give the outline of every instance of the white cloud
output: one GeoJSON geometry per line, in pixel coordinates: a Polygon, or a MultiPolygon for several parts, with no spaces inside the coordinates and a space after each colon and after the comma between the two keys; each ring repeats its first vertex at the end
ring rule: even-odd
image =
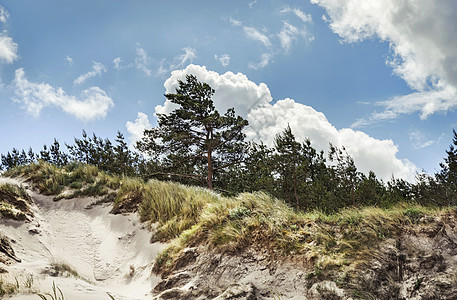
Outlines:
{"type": "Polygon", "coordinates": [[[288,7],[280,11],[280,13],[292,13],[298,17],[304,24],[301,29],[293,25],[287,21],[283,21],[283,26],[281,31],[278,35],[280,40],[281,46],[287,54],[288,53],[293,43],[300,37],[304,38],[305,40],[309,42],[314,40],[314,36],[309,33],[306,26],[307,23],[312,24],[312,19],[311,15],[305,13],[299,9],[292,9],[288,7]]]}
{"type": "Polygon", "coordinates": [[[192,48],[188,47],[186,47],[182,49],[184,52],[184,53],[175,57],[171,66],[171,69],[174,69],[183,67],[185,64],[190,63],[196,58],[196,50],[192,48]]]}
{"type": "Polygon", "coordinates": [[[158,69],[156,73],[158,76],[162,76],[176,69],[181,68],[185,65],[192,62],[196,57],[196,50],[192,48],[188,47],[186,47],[182,49],[185,53],[178,55],[174,57],[172,63],[168,62],[165,58],[161,60],[158,69]]]}
{"type": "Polygon", "coordinates": [[[215,54],[215,59],[219,61],[223,67],[227,67],[230,63],[230,55],[226,54],[224,54],[220,56],[216,55],[215,54]]]}
{"type": "Polygon", "coordinates": [[[234,26],[241,26],[242,24],[242,22],[238,20],[234,19],[230,17],[229,20],[233,27],[234,26]]]}
{"type": "Polygon", "coordinates": [[[450,110],[457,108],[457,50],[457,40],[454,35],[457,27],[457,2],[450,0],[434,1],[424,0],[408,1],[386,0],[366,0],[362,2],[357,0],[338,1],[332,0],[312,0],[310,1],[325,8],[329,16],[328,21],[332,30],[343,38],[344,42],[356,42],[369,38],[376,37],[389,43],[392,51],[392,57],[388,62],[393,68],[395,73],[403,79],[415,92],[409,95],[399,96],[383,103],[387,110],[383,113],[375,113],[369,118],[368,123],[380,120],[389,116],[393,118],[404,113],[420,112],[422,119],[437,112],[450,110]]]}
{"type": "Polygon", "coordinates": [[[35,83],[31,82],[26,79],[24,70],[21,68],[16,70],[13,84],[16,96],[15,101],[21,103],[28,113],[34,116],[38,116],[43,108],[49,106],[55,106],[83,121],[88,121],[96,119],[101,119],[105,117],[108,110],[114,106],[112,99],[103,90],[98,87],[92,87],[83,91],[79,98],[69,95],[61,88],[55,88],[45,83],[35,83]]]}
{"type": "Polygon", "coordinates": [[[65,60],[69,66],[72,66],[73,65],[73,61],[72,57],[71,57],[67,55],[66,57],[65,55],[65,60]]]}
{"type": "MultiPolygon", "coordinates": [[[[272,146],[275,135],[281,132],[289,124],[297,138],[301,141],[308,137],[316,149],[328,150],[328,143],[332,142],[336,146],[345,146],[348,152],[353,158],[360,171],[367,172],[372,169],[381,179],[389,180],[393,174],[396,178],[404,178],[410,180],[414,179],[416,169],[415,165],[406,159],[397,159],[398,147],[390,140],[379,140],[369,136],[363,132],[347,128],[338,130],[326,119],[325,115],[308,106],[298,103],[291,99],[278,100],[275,104],[270,104],[273,100],[268,87],[263,83],[257,84],[249,80],[244,74],[228,72],[221,75],[202,66],[190,65],[183,70],[175,70],[164,84],[167,93],[174,93],[179,80],[185,80],[185,74],[194,74],[200,81],[208,83],[216,91],[213,98],[216,108],[222,112],[233,106],[236,112],[248,120],[250,124],[246,130],[248,139],[257,141],[261,140],[272,146]]],[[[176,107],[166,99],[164,104],[156,107],[156,113],[169,113],[176,107]]],[[[144,124],[144,118],[137,118],[143,120],[134,123],[144,124]]]]}
{"type": "Polygon", "coordinates": [[[260,62],[256,63],[257,64],[251,63],[250,62],[249,67],[256,70],[259,69],[261,69],[267,66],[272,58],[273,57],[272,54],[268,53],[265,53],[261,55],[261,59],[260,62]]]}
{"type": "Polygon", "coordinates": [[[278,36],[279,36],[281,44],[281,46],[286,52],[287,53],[292,45],[292,44],[297,38],[297,37],[300,33],[300,32],[297,28],[285,21],[283,21],[283,27],[281,31],[278,36]]]}
{"type": "Polygon", "coordinates": [[[129,134],[130,145],[133,147],[136,143],[138,141],[142,139],[143,137],[144,130],[152,128],[147,115],[141,112],[138,112],[137,119],[133,122],[129,121],[126,123],[126,127],[129,134]]]}
{"type": "Polygon", "coordinates": [[[248,38],[258,41],[265,45],[263,46],[269,47],[272,45],[269,38],[264,34],[260,32],[256,29],[252,27],[246,26],[244,27],[243,28],[245,33],[248,38]]]}
{"type": "Polygon", "coordinates": [[[408,180],[414,179],[416,169],[415,165],[406,159],[401,159],[397,158],[398,148],[391,140],[379,140],[369,136],[363,132],[345,128],[338,130],[328,121],[323,113],[319,112],[308,106],[298,103],[291,99],[278,100],[274,105],[269,104],[251,111],[248,116],[248,120],[250,124],[246,132],[248,138],[257,141],[261,140],[268,145],[273,145],[274,136],[283,131],[289,124],[296,138],[303,141],[306,137],[310,139],[313,147],[319,150],[328,150],[329,142],[338,147],[344,146],[352,157],[358,169],[366,174],[372,169],[378,177],[388,181],[393,175],[397,178],[404,178],[408,180]]]}
{"type": "MultiPolygon", "coordinates": [[[[269,89],[264,83],[256,84],[248,79],[246,75],[239,73],[227,72],[221,75],[216,72],[207,70],[206,67],[191,64],[182,70],[176,70],[172,72],[170,77],[165,81],[164,86],[167,93],[175,93],[178,86],[178,80],[185,81],[186,75],[191,74],[195,75],[199,81],[208,83],[216,91],[213,97],[213,100],[216,106],[221,112],[225,112],[229,108],[234,107],[236,112],[241,116],[246,117],[250,109],[269,103],[272,99],[269,89]]],[[[166,113],[170,112],[175,108],[172,103],[167,100],[163,105],[156,106],[156,113],[166,113]]]]}
{"type": "Polygon", "coordinates": [[[93,70],[81,75],[76,79],[74,80],[74,84],[81,84],[87,80],[98,75],[99,76],[101,76],[102,72],[106,72],[106,69],[104,65],[98,62],[93,61],[92,69],[93,70]]]}
{"type": "Polygon", "coordinates": [[[370,117],[358,120],[350,127],[355,128],[364,126],[381,121],[394,119],[398,117],[402,114],[410,114],[414,112],[420,112],[420,118],[423,120],[433,113],[440,111],[446,111],[457,107],[457,93],[456,88],[448,84],[447,86],[437,90],[421,91],[402,96],[396,96],[387,101],[379,102],[376,105],[385,107],[385,111],[372,113],[370,117]]]}
{"type": "Polygon", "coordinates": [[[433,140],[427,139],[424,133],[418,130],[414,130],[409,133],[409,139],[412,144],[413,148],[416,150],[424,148],[433,145],[437,141],[433,140]]]}
{"type": "Polygon", "coordinates": [[[282,13],[293,13],[305,23],[312,23],[312,16],[309,14],[304,13],[304,12],[297,8],[293,9],[292,9],[289,7],[286,8],[280,11],[282,13]]]}
{"type": "Polygon", "coordinates": [[[6,23],[8,18],[10,17],[8,16],[10,16],[8,12],[4,7],[0,5],[0,22],[2,23],[6,23]]]}
{"type": "Polygon", "coordinates": [[[249,3],[248,4],[249,8],[251,8],[252,10],[252,8],[257,2],[257,0],[255,0],[249,3]]]}
{"type": "Polygon", "coordinates": [[[148,75],[148,77],[152,75],[152,71],[149,66],[150,66],[151,60],[144,49],[140,47],[137,47],[136,52],[135,64],[136,68],[144,72],[147,77],[148,75]]]}
{"type": "Polygon", "coordinates": [[[13,63],[18,57],[17,52],[18,44],[14,42],[12,38],[8,36],[6,31],[3,31],[0,35],[0,62],[11,63],[13,63]]]}
{"type": "Polygon", "coordinates": [[[120,70],[121,68],[120,63],[121,65],[122,59],[121,57],[118,57],[113,60],[114,67],[116,70],[120,70]]]}

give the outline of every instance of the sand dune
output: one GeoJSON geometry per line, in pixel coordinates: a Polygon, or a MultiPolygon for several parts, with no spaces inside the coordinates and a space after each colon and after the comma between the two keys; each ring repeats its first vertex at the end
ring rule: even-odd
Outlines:
{"type": "MultiPolygon", "coordinates": [[[[110,293],[117,299],[145,299],[159,280],[151,272],[152,263],[159,252],[166,246],[159,243],[149,244],[150,232],[139,221],[136,214],[122,215],[109,214],[111,207],[107,205],[97,205],[90,209],[85,208],[95,199],[89,198],[63,199],[57,202],[53,201],[53,197],[41,195],[31,189],[26,184],[13,179],[3,179],[1,180],[25,185],[34,202],[32,209],[34,216],[31,222],[22,223],[15,221],[2,221],[0,228],[3,234],[14,240],[14,248],[21,261],[8,267],[10,276],[32,274],[35,286],[39,287],[41,292],[50,292],[53,281],[62,289],[67,299],[109,299],[106,293],[110,293]],[[68,265],[76,271],[79,277],[51,276],[52,270],[48,267],[54,263],[68,265]]],[[[37,299],[37,295],[17,295],[10,299],[37,299]]]]}

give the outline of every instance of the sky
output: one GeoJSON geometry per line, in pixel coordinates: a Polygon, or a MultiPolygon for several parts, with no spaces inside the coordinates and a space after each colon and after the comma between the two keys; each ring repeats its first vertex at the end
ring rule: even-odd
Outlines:
{"type": "Polygon", "coordinates": [[[36,152],[55,138],[62,143],[71,143],[74,137],[81,137],[82,130],[113,140],[119,129],[132,145],[141,138],[144,129],[157,126],[156,114],[173,111],[173,105],[165,101],[164,93],[174,93],[180,79],[184,81],[186,74],[193,74],[216,90],[213,99],[217,108],[222,112],[231,107],[250,122],[245,131],[247,139],[272,145],[275,135],[289,125],[299,141],[309,138],[316,149],[327,151],[330,143],[339,147],[344,146],[362,172],[375,171],[379,178],[389,180],[392,176],[412,180],[422,170],[431,173],[437,172],[453,137],[452,129],[457,127],[457,40],[454,35],[457,24],[457,2],[450,0],[316,0],[284,1],[280,0],[222,1],[143,1],[97,0],[61,1],[1,0],[0,5],[0,153],[5,153],[13,148],[27,149],[31,146],[36,152]]]}

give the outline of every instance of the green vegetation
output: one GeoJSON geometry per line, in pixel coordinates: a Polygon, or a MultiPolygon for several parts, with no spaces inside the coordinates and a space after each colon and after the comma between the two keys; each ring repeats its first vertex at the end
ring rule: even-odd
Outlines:
{"type": "MultiPolygon", "coordinates": [[[[417,203],[427,206],[457,206],[457,135],[455,131],[453,141],[437,174],[431,175],[421,173],[417,175],[417,182],[413,184],[400,179],[393,178],[387,182],[378,179],[374,172],[363,174],[357,170],[355,163],[343,146],[337,147],[330,145],[327,157],[320,151],[313,148],[310,140],[298,141],[289,126],[276,136],[272,148],[260,142],[247,144],[244,140],[243,128],[247,125],[247,121],[236,115],[234,109],[228,109],[223,115],[216,110],[212,98],[215,91],[207,84],[198,81],[195,76],[189,75],[185,81],[180,81],[176,92],[164,96],[176,105],[176,109],[167,115],[159,115],[158,126],[145,131],[143,138],[136,146],[141,155],[129,149],[122,133],[118,132],[114,142],[94,135],[90,137],[84,130],[81,138],[75,138],[72,145],[66,144],[67,152],[63,151],[56,138],[51,146],[46,146],[36,155],[31,148],[28,152],[14,149],[1,157],[1,169],[12,170],[6,174],[33,172],[33,167],[42,169],[34,180],[42,192],[62,198],[82,196],[104,196],[110,194],[108,201],[114,198],[113,191],[118,188],[122,176],[137,177],[144,181],[154,179],[166,181],[171,180],[188,185],[203,186],[220,192],[227,196],[235,196],[241,193],[262,191],[284,201],[299,211],[308,212],[318,210],[328,213],[335,213],[345,208],[370,206],[390,208],[400,203],[417,203]],[[112,182],[104,183],[100,175],[95,179],[94,174],[102,174],[116,179],[112,182]],[[54,173],[56,167],[63,167],[61,174],[51,177],[47,173],[54,173]],[[48,170],[39,166],[43,161],[49,163],[48,170]]],[[[118,207],[121,212],[125,207],[118,207]]]]}
{"type": "Polygon", "coordinates": [[[13,275],[9,274],[4,274],[0,276],[0,298],[4,298],[2,297],[21,293],[33,293],[36,289],[36,284],[34,276],[31,274],[27,274],[22,274],[13,275]]]}
{"type": "MultiPolygon", "coordinates": [[[[198,82],[194,76],[188,76],[185,82],[180,82],[175,94],[165,96],[179,107],[168,115],[159,115],[158,127],[145,131],[143,139],[136,146],[145,156],[130,151],[119,131],[114,144],[95,135],[88,137],[84,130],[82,139],[75,138],[75,144],[67,145],[68,153],[62,152],[56,139],[51,147],[46,147],[36,156],[30,148],[29,152],[15,150],[0,157],[7,176],[22,176],[46,195],[56,195],[56,199],[84,196],[96,196],[99,202],[113,201],[113,213],[138,211],[141,221],[149,222],[153,233],[152,241],[171,241],[171,246],[157,257],[156,271],[167,272],[176,264],[183,249],[204,244],[218,251],[238,250],[248,246],[268,250],[272,257],[299,258],[314,269],[308,275],[309,280],[331,275],[338,282],[344,284],[355,270],[367,261],[381,242],[389,238],[396,238],[410,226],[426,226],[440,216],[456,212],[457,198],[457,131],[437,175],[418,174],[416,184],[393,178],[388,183],[378,179],[375,173],[361,174],[344,147],[330,146],[328,158],[312,147],[310,140],[298,141],[289,126],[275,138],[273,147],[260,143],[245,144],[243,130],[247,123],[230,108],[223,116],[215,108],[211,98],[214,92],[207,84],[198,82]]],[[[0,203],[0,211],[15,212],[10,202],[0,203]]]]}
{"type": "Polygon", "coordinates": [[[72,198],[86,196],[103,196],[108,195],[111,190],[115,190],[119,188],[121,180],[121,176],[113,176],[99,170],[97,166],[89,165],[75,162],[68,164],[63,167],[58,167],[41,160],[37,162],[19,166],[9,170],[5,174],[6,176],[17,177],[22,177],[31,182],[38,188],[40,192],[46,195],[57,195],[56,199],[67,198],[72,198]]]}
{"type": "Polygon", "coordinates": [[[62,276],[66,277],[71,276],[78,278],[80,278],[80,277],[76,270],[73,269],[69,264],[62,262],[53,262],[55,263],[51,263],[50,268],[52,273],[56,276],[62,276]]]}
{"type": "Polygon", "coordinates": [[[4,218],[16,220],[21,221],[26,220],[28,214],[31,215],[33,214],[30,212],[28,202],[30,202],[30,198],[24,188],[15,184],[1,183],[0,186],[0,216],[4,218]]]}
{"type": "Polygon", "coordinates": [[[315,266],[315,272],[309,276],[319,276],[329,270],[349,272],[370,258],[379,243],[388,238],[397,236],[405,227],[420,224],[425,226],[433,221],[436,216],[455,210],[454,208],[434,208],[412,203],[401,203],[387,209],[371,206],[360,208],[347,208],[332,214],[316,211],[305,213],[296,211],[284,202],[261,192],[241,194],[235,197],[224,197],[203,188],[190,187],[175,183],[153,180],[143,183],[139,180],[130,179],[123,182],[114,206],[122,206],[124,201],[133,201],[137,203],[141,220],[154,224],[153,240],[171,241],[171,246],[158,257],[156,267],[158,271],[164,272],[173,266],[183,249],[200,244],[222,251],[239,249],[249,246],[270,249],[278,255],[286,257],[295,256],[303,256],[305,261],[315,266]]]}
{"type": "Polygon", "coordinates": [[[228,109],[223,116],[217,111],[211,98],[215,92],[208,84],[199,82],[194,75],[186,75],[186,82],[178,80],[179,86],[176,90],[176,94],[166,94],[165,98],[179,107],[169,114],[158,114],[158,127],[149,130],[145,130],[143,139],[138,142],[138,149],[156,159],[161,156],[165,156],[162,160],[163,170],[156,175],[174,174],[173,176],[188,178],[202,183],[211,190],[213,189],[213,180],[222,174],[227,167],[242,162],[246,145],[244,141],[245,135],[241,130],[249,123],[240,116],[236,116],[233,108],[228,109]]]}
{"type": "MultiPolygon", "coordinates": [[[[81,164],[74,164],[59,168],[44,162],[40,162],[11,169],[7,174],[11,176],[23,176],[44,191],[49,191],[47,184],[55,182],[62,186],[57,191],[70,191],[70,186],[78,188],[71,192],[80,191],[89,186],[99,185],[117,195],[113,198],[113,212],[125,212],[138,211],[141,220],[151,225],[153,241],[170,242],[170,246],[158,256],[154,271],[166,273],[175,267],[184,249],[201,245],[216,251],[239,251],[247,247],[260,250],[266,249],[273,260],[280,257],[293,260],[298,259],[313,270],[306,276],[310,282],[324,278],[332,278],[343,285],[348,282],[367,261],[372,258],[381,242],[389,238],[398,238],[403,230],[407,230],[408,226],[427,226],[445,214],[455,214],[457,210],[453,207],[424,206],[413,202],[400,202],[387,208],[375,206],[347,207],[333,213],[317,210],[305,212],[295,209],[285,201],[276,198],[264,192],[242,193],[236,196],[225,196],[201,187],[189,186],[177,183],[152,180],[145,182],[141,179],[106,174],[95,167],[81,164]],[[74,182],[82,183],[75,187],[74,182]]],[[[71,268],[67,270],[66,266],[57,264],[56,268],[61,272],[71,274],[71,268]]]]}

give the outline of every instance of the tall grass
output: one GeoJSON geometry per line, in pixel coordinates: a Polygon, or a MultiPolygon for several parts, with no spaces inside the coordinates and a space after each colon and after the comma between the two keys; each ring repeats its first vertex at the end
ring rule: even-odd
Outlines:
{"type": "Polygon", "coordinates": [[[439,216],[457,210],[451,207],[446,209],[428,208],[412,203],[401,203],[388,209],[382,209],[377,207],[347,208],[332,214],[315,211],[305,213],[297,212],[283,202],[264,193],[244,193],[234,197],[225,197],[202,188],[190,187],[176,183],[151,180],[146,183],[137,178],[117,177],[99,171],[96,167],[79,164],[73,164],[60,169],[43,162],[39,162],[8,171],[8,176],[24,176],[35,183],[44,193],[59,193],[66,187],[75,189],[74,194],[100,195],[110,190],[117,192],[113,207],[113,212],[127,212],[138,211],[141,221],[150,223],[153,234],[152,240],[171,242],[171,246],[158,257],[156,267],[164,270],[171,268],[183,249],[187,247],[202,245],[221,250],[238,250],[248,246],[266,249],[271,252],[286,257],[298,256],[303,258],[304,263],[314,268],[314,272],[309,276],[319,276],[330,270],[346,274],[371,257],[381,242],[388,238],[399,237],[402,230],[410,226],[425,226],[439,216]]]}
{"type": "Polygon", "coordinates": [[[95,166],[75,162],[67,165],[61,168],[43,161],[40,161],[26,165],[22,165],[7,171],[4,176],[18,177],[22,177],[31,182],[38,188],[41,193],[48,195],[58,195],[55,199],[70,198],[85,196],[102,196],[108,194],[110,189],[113,190],[118,189],[120,185],[121,177],[107,174],[101,171],[95,166]],[[72,191],[65,194],[61,194],[66,188],[72,191]]]}

